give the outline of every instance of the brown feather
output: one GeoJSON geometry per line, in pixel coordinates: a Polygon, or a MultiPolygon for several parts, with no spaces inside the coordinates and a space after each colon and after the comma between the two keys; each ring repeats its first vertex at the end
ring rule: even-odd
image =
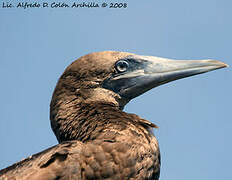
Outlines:
{"type": "Polygon", "coordinates": [[[158,180],[160,169],[160,156],[158,142],[150,129],[158,127],[150,122],[141,118],[136,115],[123,112],[122,109],[129,100],[121,97],[117,94],[109,90],[102,88],[102,82],[107,78],[115,71],[114,67],[115,61],[132,54],[128,53],[105,51],[107,52],[94,53],[84,56],[75,61],[68,67],[60,78],[55,89],[50,106],[50,118],[52,128],[60,144],[26,159],[7,168],[0,171],[0,180],[7,179],[13,179],[28,180],[30,179],[59,180],[77,179],[75,180],[88,179],[151,179],[158,180]]]}

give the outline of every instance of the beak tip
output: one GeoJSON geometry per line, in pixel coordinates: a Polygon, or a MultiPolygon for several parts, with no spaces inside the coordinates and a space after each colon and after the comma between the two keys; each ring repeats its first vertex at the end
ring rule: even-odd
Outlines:
{"type": "Polygon", "coordinates": [[[229,65],[225,63],[221,62],[220,61],[221,67],[221,68],[225,68],[230,66],[229,65]]]}
{"type": "Polygon", "coordinates": [[[217,64],[218,68],[224,68],[229,67],[229,65],[220,61],[216,60],[211,60],[209,61],[213,61],[217,64]]]}
{"type": "Polygon", "coordinates": [[[224,63],[224,67],[229,67],[229,65],[224,63]]]}

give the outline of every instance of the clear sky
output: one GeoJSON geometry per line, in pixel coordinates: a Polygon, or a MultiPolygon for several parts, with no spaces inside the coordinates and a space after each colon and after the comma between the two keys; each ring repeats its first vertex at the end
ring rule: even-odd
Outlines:
{"type": "MultiPolygon", "coordinates": [[[[129,7],[120,9],[100,8],[31,8],[27,9],[19,8],[0,8],[0,115],[0,169],[10,165],[20,160],[58,143],[50,127],[49,116],[49,105],[53,90],[59,77],[67,65],[79,57],[88,53],[97,51],[110,50],[126,51],[142,55],[151,55],[179,59],[218,59],[232,66],[232,0],[226,0],[161,0],[149,1],[121,0],[129,7]]],[[[232,155],[232,121],[231,117],[232,87],[232,76],[231,67],[180,80],[158,87],[131,101],[124,111],[134,113],[157,124],[160,128],[154,131],[159,141],[162,157],[161,180],[193,180],[200,179],[205,180],[232,179],[231,169],[232,155]]],[[[14,4],[19,1],[10,1],[14,4]]]]}

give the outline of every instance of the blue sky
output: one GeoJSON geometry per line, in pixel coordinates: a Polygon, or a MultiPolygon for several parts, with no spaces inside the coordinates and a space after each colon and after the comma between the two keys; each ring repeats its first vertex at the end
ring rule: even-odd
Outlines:
{"type": "MultiPolygon", "coordinates": [[[[147,2],[130,0],[131,1],[120,1],[127,3],[128,7],[124,9],[95,8],[75,9],[70,8],[24,9],[15,8],[7,9],[0,8],[0,80],[1,84],[0,97],[1,101],[0,106],[0,138],[1,142],[0,155],[0,169],[58,143],[50,128],[49,115],[49,105],[53,90],[59,77],[67,65],[79,57],[88,53],[97,51],[110,50],[126,51],[142,55],[151,55],[177,59],[218,59],[232,66],[232,52],[231,48],[232,38],[232,10],[232,0],[196,0],[192,1],[178,0],[159,0],[147,2]]],[[[157,124],[160,128],[154,131],[159,141],[162,159],[161,180],[189,180],[202,179],[207,180],[232,179],[231,169],[232,155],[232,145],[231,141],[232,133],[231,105],[232,79],[231,67],[180,80],[158,87],[131,101],[124,110],[136,114],[157,124]]],[[[19,1],[10,1],[14,3],[19,1]]]]}

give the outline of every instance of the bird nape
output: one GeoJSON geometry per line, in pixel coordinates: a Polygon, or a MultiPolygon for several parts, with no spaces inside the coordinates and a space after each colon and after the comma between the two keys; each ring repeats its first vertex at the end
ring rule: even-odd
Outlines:
{"type": "Polygon", "coordinates": [[[67,67],[57,83],[50,105],[50,114],[51,126],[60,144],[32,156],[0,171],[0,180],[7,179],[17,179],[24,180],[29,179],[58,180],[74,179],[78,180],[85,179],[149,179],[158,180],[160,172],[160,155],[158,143],[151,129],[158,126],[134,114],[130,114],[123,111],[124,106],[132,99],[155,87],[178,79],[187,77],[221,68],[227,67],[227,65],[219,61],[213,60],[173,60],[149,56],[141,56],[130,53],[109,51],[88,54],[80,58],[67,67]]]}

